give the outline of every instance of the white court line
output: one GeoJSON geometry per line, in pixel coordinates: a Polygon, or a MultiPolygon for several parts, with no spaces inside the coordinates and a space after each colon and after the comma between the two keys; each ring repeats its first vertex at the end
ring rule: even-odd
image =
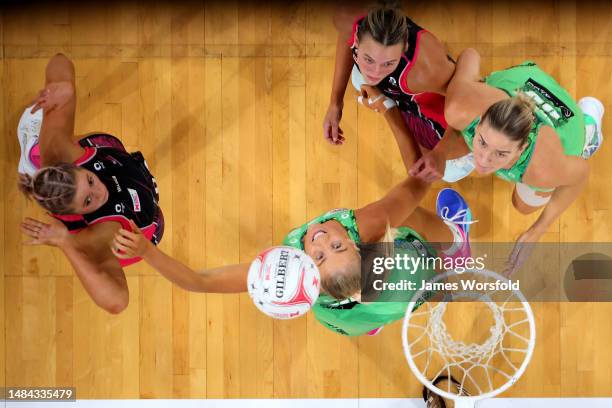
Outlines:
{"type": "MultiPolygon", "coordinates": [[[[288,407],[297,408],[425,408],[422,399],[412,398],[399,398],[393,399],[385,398],[375,399],[370,399],[221,399],[141,400],[78,400],[74,402],[6,402],[5,408],[105,408],[109,407],[118,408],[160,408],[165,407],[192,408],[284,408],[288,407]]],[[[479,404],[478,408],[612,408],[612,398],[497,398],[484,401],[479,404]]]]}

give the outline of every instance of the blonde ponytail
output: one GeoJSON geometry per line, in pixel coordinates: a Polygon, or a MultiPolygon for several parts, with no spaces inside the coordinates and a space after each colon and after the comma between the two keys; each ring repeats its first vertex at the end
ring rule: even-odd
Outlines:
{"type": "Polygon", "coordinates": [[[531,97],[521,92],[512,97],[499,101],[489,107],[483,116],[481,122],[486,122],[495,130],[508,136],[511,140],[520,142],[521,146],[527,142],[530,133],[535,121],[535,104],[531,97]]]}
{"type": "Polygon", "coordinates": [[[36,172],[33,177],[26,174],[19,174],[18,187],[27,198],[31,198],[38,202],[45,209],[55,214],[69,214],[73,212],[72,205],[76,191],[76,172],[78,168],[72,164],[61,164],[56,166],[43,168],[36,172]]]}

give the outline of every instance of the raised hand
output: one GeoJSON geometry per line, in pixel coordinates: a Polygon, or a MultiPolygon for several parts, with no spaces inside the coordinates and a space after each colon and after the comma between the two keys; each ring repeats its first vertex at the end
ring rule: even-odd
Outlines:
{"type": "Polygon", "coordinates": [[[541,234],[532,231],[532,230],[528,230],[521,234],[517,240],[513,249],[505,265],[505,268],[502,274],[508,278],[515,272],[520,269],[525,262],[529,259],[537,242],[539,241],[541,234]]]}
{"type": "Polygon", "coordinates": [[[345,140],[343,132],[339,125],[342,117],[342,106],[340,105],[330,104],[323,123],[323,130],[324,136],[329,142],[333,144],[338,145],[342,144],[345,140]]]}
{"type": "Polygon", "coordinates": [[[398,105],[390,98],[384,95],[377,87],[369,85],[365,85],[361,85],[361,94],[357,98],[358,102],[363,105],[376,112],[380,112],[384,113],[389,109],[398,105]]]}
{"type": "Polygon", "coordinates": [[[32,103],[35,104],[30,111],[33,113],[42,108],[47,113],[55,109],[59,109],[68,103],[74,96],[75,89],[73,83],[69,81],[62,81],[60,82],[54,82],[50,83],[43,89],[39,91],[38,95],[32,103]]]}
{"type": "Polygon", "coordinates": [[[426,182],[431,183],[442,178],[445,174],[446,160],[433,150],[424,154],[421,158],[416,161],[409,171],[409,175],[420,179],[426,182]]]}
{"type": "Polygon", "coordinates": [[[68,229],[58,220],[52,217],[51,216],[48,224],[29,217],[24,219],[21,225],[22,232],[31,238],[31,240],[24,243],[27,245],[45,245],[61,247],[70,236],[68,229]]]}

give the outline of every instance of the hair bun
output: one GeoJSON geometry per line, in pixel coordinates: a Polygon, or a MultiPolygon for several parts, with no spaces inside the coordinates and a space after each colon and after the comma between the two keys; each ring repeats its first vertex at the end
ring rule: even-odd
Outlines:
{"type": "Polygon", "coordinates": [[[533,98],[524,92],[520,91],[516,93],[515,97],[517,101],[518,102],[522,104],[527,108],[532,109],[530,110],[535,111],[536,105],[536,104],[533,98]]]}
{"type": "Polygon", "coordinates": [[[18,188],[25,194],[27,198],[32,198],[38,202],[46,210],[56,214],[68,214],[72,212],[72,202],[76,193],[76,171],[77,167],[73,164],[60,164],[50,167],[45,167],[39,170],[32,176],[25,174],[19,174],[18,188]]]}

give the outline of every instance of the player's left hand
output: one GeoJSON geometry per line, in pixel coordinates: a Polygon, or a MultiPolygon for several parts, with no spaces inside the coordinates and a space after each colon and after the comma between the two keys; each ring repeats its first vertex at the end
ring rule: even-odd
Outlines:
{"type": "Polygon", "coordinates": [[[143,257],[145,254],[153,244],[148,240],[132,220],[129,221],[132,230],[131,232],[123,228],[119,229],[115,235],[111,246],[111,250],[116,257],[122,259],[129,259],[137,257],[143,257]]]}
{"type": "Polygon", "coordinates": [[[361,85],[361,94],[357,98],[359,103],[378,113],[379,112],[383,113],[392,108],[397,106],[395,102],[390,98],[384,95],[377,87],[369,85],[361,85]]]}
{"type": "Polygon", "coordinates": [[[508,278],[515,272],[521,268],[531,255],[536,244],[539,240],[542,234],[539,232],[530,229],[520,235],[516,242],[514,247],[506,263],[505,268],[502,274],[508,278]]]}

